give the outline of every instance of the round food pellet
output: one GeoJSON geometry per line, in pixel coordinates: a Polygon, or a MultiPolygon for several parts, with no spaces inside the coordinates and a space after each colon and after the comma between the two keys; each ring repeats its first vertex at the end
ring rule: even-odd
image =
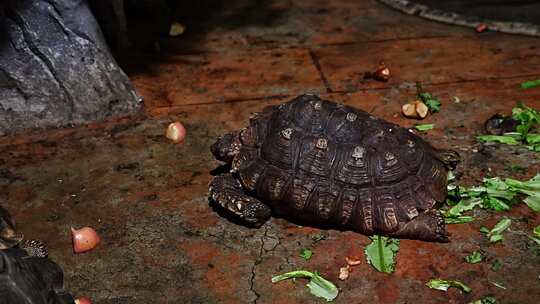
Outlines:
{"type": "Polygon", "coordinates": [[[179,143],[183,142],[186,136],[186,130],[184,126],[179,122],[174,122],[169,124],[167,129],[166,132],[166,137],[175,143],[179,143]]]}

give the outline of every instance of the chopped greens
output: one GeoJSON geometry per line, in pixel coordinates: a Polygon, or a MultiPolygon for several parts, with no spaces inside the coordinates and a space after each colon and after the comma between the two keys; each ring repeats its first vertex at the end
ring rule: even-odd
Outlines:
{"type": "Polygon", "coordinates": [[[491,282],[493,285],[501,289],[506,289],[506,287],[500,283],[495,282],[491,282]]]}
{"type": "Polygon", "coordinates": [[[440,108],[441,104],[438,98],[433,97],[430,93],[422,93],[421,98],[422,100],[426,100],[425,101],[426,106],[430,109],[431,112],[435,113],[440,111],[440,108]]]}
{"type": "MultiPolygon", "coordinates": [[[[502,241],[503,239],[502,233],[507,229],[509,228],[511,224],[511,220],[508,218],[504,218],[498,222],[491,230],[487,231],[487,235],[486,235],[489,239],[489,241],[493,243],[495,242],[502,241]]],[[[481,232],[485,232],[488,228],[484,229],[481,229],[481,232]]],[[[481,227],[484,228],[486,227],[481,227]]]]}
{"type": "Polygon", "coordinates": [[[521,83],[521,88],[524,89],[528,89],[533,88],[539,86],[540,86],[540,79],[534,79],[536,80],[532,80],[526,81],[521,83]]]}
{"type": "Polygon", "coordinates": [[[540,113],[536,110],[528,107],[520,102],[517,106],[512,109],[512,117],[521,123],[516,127],[516,131],[522,135],[522,136],[526,136],[535,123],[536,124],[540,123],[540,113]]]}
{"type": "Polygon", "coordinates": [[[482,136],[477,136],[477,140],[478,139],[485,142],[497,142],[506,144],[511,145],[518,145],[518,141],[515,140],[514,137],[507,135],[480,135],[482,136]]]}
{"type": "Polygon", "coordinates": [[[450,207],[442,212],[445,218],[445,222],[449,224],[461,223],[465,223],[475,220],[470,216],[464,215],[464,213],[478,207],[489,209],[499,212],[509,210],[511,206],[515,203],[515,198],[520,195],[525,195],[523,202],[536,212],[540,212],[540,173],[527,181],[521,181],[509,178],[502,179],[498,177],[484,179],[483,185],[469,188],[457,186],[451,182],[448,186],[448,193],[449,197],[447,202],[450,207]]]}
{"type": "Polygon", "coordinates": [[[473,264],[482,262],[484,258],[483,254],[479,251],[474,251],[474,252],[464,258],[467,263],[469,263],[473,264]]]}
{"type": "Polygon", "coordinates": [[[522,89],[527,89],[532,88],[538,86],[540,86],[540,79],[535,79],[537,80],[533,80],[524,82],[523,81],[520,85],[522,89]]]}
{"type": "Polygon", "coordinates": [[[497,302],[497,301],[494,297],[488,296],[485,297],[481,299],[477,300],[476,300],[472,302],[469,302],[469,304],[496,304],[497,302]]]}
{"type": "Polygon", "coordinates": [[[440,102],[438,98],[435,97],[430,93],[423,90],[420,82],[417,82],[416,85],[417,93],[417,97],[427,106],[431,113],[435,113],[440,111],[441,102],[440,102]]]}
{"type": "Polygon", "coordinates": [[[416,125],[413,127],[419,131],[424,132],[430,130],[434,128],[435,124],[418,124],[420,125],[416,125]]]}
{"type": "Polygon", "coordinates": [[[540,225],[535,228],[534,228],[533,232],[534,236],[529,236],[530,239],[534,241],[539,245],[540,245],[540,225]]]}
{"type": "Polygon", "coordinates": [[[501,269],[502,267],[502,263],[498,260],[494,260],[491,265],[490,269],[495,272],[501,269]]]}
{"type": "Polygon", "coordinates": [[[431,279],[430,281],[425,284],[429,287],[429,288],[443,291],[447,291],[449,287],[454,287],[460,289],[466,293],[470,293],[472,290],[470,287],[460,281],[454,280],[453,280],[431,279]]]}
{"type": "Polygon", "coordinates": [[[375,235],[376,236],[371,237],[372,241],[369,245],[366,246],[365,251],[368,263],[372,265],[375,269],[381,272],[390,273],[394,272],[396,260],[396,255],[399,249],[399,240],[387,237],[375,235]]]}
{"type": "Polygon", "coordinates": [[[451,218],[453,218],[461,216],[463,212],[471,210],[475,207],[481,205],[483,201],[479,198],[469,198],[467,199],[463,199],[461,200],[455,205],[451,208],[449,210],[445,211],[445,216],[451,218]]]}
{"type": "Polygon", "coordinates": [[[444,219],[446,224],[460,224],[467,223],[471,222],[475,220],[475,218],[471,216],[457,216],[453,217],[445,217],[444,219]]]}
{"type": "Polygon", "coordinates": [[[477,139],[486,142],[496,142],[511,145],[525,144],[529,150],[540,152],[540,134],[530,133],[529,132],[535,125],[540,124],[540,115],[537,110],[530,108],[520,102],[512,110],[512,118],[518,121],[519,123],[516,128],[516,132],[506,133],[502,135],[482,135],[477,137],[477,139]]]}
{"type": "Polygon", "coordinates": [[[312,257],[313,253],[311,250],[307,249],[302,249],[300,253],[300,257],[301,257],[307,261],[308,260],[312,257]]]}
{"type": "Polygon", "coordinates": [[[323,298],[329,302],[334,300],[337,296],[339,291],[337,287],[331,282],[325,279],[316,272],[312,272],[303,270],[299,270],[286,273],[272,277],[271,281],[274,283],[284,280],[292,278],[309,278],[310,280],[308,284],[306,285],[314,296],[323,298]]]}
{"type": "Polygon", "coordinates": [[[508,185],[511,190],[518,193],[523,194],[527,196],[523,201],[533,210],[540,213],[540,173],[536,175],[536,176],[529,180],[524,182],[509,178],[505,179],[505,183],[508,185]]]}

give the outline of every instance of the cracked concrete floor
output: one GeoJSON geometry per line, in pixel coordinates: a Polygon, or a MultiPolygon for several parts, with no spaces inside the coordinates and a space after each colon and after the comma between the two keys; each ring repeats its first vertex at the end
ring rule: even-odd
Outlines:
{"type": "Polygon", "coordinates": [[[376,273],[365,261],[363,249],[370,239],[355,233],[298,226],[275,217],[259,229],[246,228],[229,221],[209,205],[206,193],[212,170],[219,166],[208,150],[217,135],[241,127],[251,113],[309,91],[362,109],[408,128],[415,123],[398,115],[402,104],[414,97],[414,82],[418,80],[443,103],[441,113],[430,116],[421,123],[436,123],[436,128],[423,135],[437,147],[458,149],[464,159],[457,170],[460,184],[477,185],[485,175],[528,178],[540,171],[539,155],[518,147],[478,144],[474,136],[482,131],[482,122],[495,113],[509,113],[518,99],[540,110],[540,89],[519,90],[519,82],[539,77],[538,39],[490,33],[479,35],[467,29],[443,25],[399,14],[373,1],[267,1],[257,6],[238,0],[230,8],[196,20],[187,20],[187,36],[162,40],[162,55],[129,56],[123,60],[127,72],[145,99],[145,114],[137,117],[63,130],[38,131],[17,136],[0,138],[0,201],[12,212],[25,236],[42,239],[50,246],[51,257],[65,269],[67,288],[79,296],[88,296],[98,303],[321,303],[308,293],[303,279],[272,284],[271,276],[290,270],[303,269],[317,271],[337,284],[341,292],[335,303],[464,303],[491,294],[503,303],[537,303],[540,296],[540,254],[524,234],[540,223],[540,217],[522,204],[500,214],[476,211],[477,220],[469,224],[451,225],[452,243],[438,244],[402,240],[394,274],[376,273]],[[87,254],[73,255],[68,227],[93,226],[102,236],[102,245],[87,254]],[[493,225],[504,215],[515,220],[502,245],[489,244],[478,228],[493,225]],[[424,283],[435,276],[460,280],[474,288],[470,295],[452,289],[446,293],[428,289],[424,283]],[[168,122],[182,120],[189,132],[184,144],[173,145],[162,136],[168,122]],[[394,77],[386,83],[362,80],[362,74],[376,66],[381,59],[388,63],[394,77]],[[346,256],[362,260],[345,282],[336,278],[346,256]],[[462,258],[475,250],[484,250],[487,262],[466,265],[462,258]],[[238,22],[247,11],[263,23],[238,22]],[[303,247],[315,252],[308,262],[298,256],[303,247]],[[512,172],[511,165],[523,166],[524,171],[512,172]],[[490,269],[495,260],[503,266],[498,270],[490,269]],[[492,282],[502,283],[507,289],[497,288],[492,282]]]}

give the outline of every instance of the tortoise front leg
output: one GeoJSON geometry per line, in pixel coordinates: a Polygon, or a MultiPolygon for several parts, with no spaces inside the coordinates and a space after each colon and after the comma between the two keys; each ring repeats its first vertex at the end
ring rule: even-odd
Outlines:
{"type": "Polygon", "coordinates": [[[31,257],[47,258],[48,256],[48,251],[47,247],[43,242],[39,240],[34,239],[32,240],[25,240],[20,243],[19,246],[22,249],[31,257]]]}
{"type": "Polygon", "coordinates": [[[258,227],[268,220],[271,214],[271,211],[269,207],[258,200],[245,194],[239,181],[230,174],[229,173],[216,176],[211,182],[209,187],[210,195],[215,202],[232,213],[238,218],[247,224],[258,227]]]}

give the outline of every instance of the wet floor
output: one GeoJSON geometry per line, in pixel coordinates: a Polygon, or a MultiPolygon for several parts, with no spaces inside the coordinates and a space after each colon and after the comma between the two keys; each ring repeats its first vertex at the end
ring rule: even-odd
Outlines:
{"type": "Polygon", "coordinates": [[[475,210],[476,222],[449,226],[452,243],[438,244],[401,240],[395,274],[381,274],[366,263],[363,248],[371,240],[356,233],[297,226],[282,219],[272,219],[259,229],[250,229],[225,219],[208,204],[207,192],[212,170],[219,166],[208,149],[218,135],[243,126],[251,113],[287,100],[306,91],[359,108],[408,128],[416,122],[400,116],[401,105],[415,97],[415,81],[421,81],[425,89],[442,100],[441,112],[428,117],[423,123],[435,123],[435,128],[423,136],[438,147],[458,149],[464,160],[457,169],[460,184],[476,185],[487,175],[525,179],[534,176],[540,169],[539,155],[522,147],[479,144],[475,139],[485,120],[495,113],[509,113],[518,100],[540,110],[540,89],[521,90],[518,85],[525,80],[540,78],[540,39],[491,33],[478,34],[469,29],[444,25],[403,15],[373,1],[273,1],[254,5],[249,1],[238,1],[203,18],[186,20],[186,35],[161,39],[161,53],[125,56],[121,61],[146,103],[140,116],[64,130],[39,131],[14,137],[0,137],[0,200],[13,214],[24,234],[42,240],[50,246],[50,256],[64,268],[67,288],[77,295],[90,297],[97,303],[318,303],[300,280],[271,284],[271,276],[295,269],[318,271],[341,288],[336,303],[465,303],[491,294],[503,303],[537,303],[540,296],[540,250],[532,245],[526,234],[540,223],[540,216],[521,203],[503,214],[475,210]],[[73,255],[69,227],[93,226],[102,237],[102,244],[93,252],[73,255]],[[490,244],[478,230],[482,226],[492,226],[505,215],[514,220],[502,244],[490,244]],[[438,277],[462,280],[474,289],[470,295],[451,288],[447,293],[426,288],[427,280],[438,277]],[[174,145],[162,135],[169,122],[178,120],[185,124],[188,133],[185,143],[174,145]],[[386,61],[393,75],[389,83],[363,79],[364,73],[375,69],[380,61],[386,61]],[[345,265],[345,256],[362,260],[345,281],[338,280],[339,268],[345,265]],[[466,264],[462,258],[476,250],[483,250],[488,260],[478,264],[466,264]],[[315,252],[307,262],[298,255],[305,247],[315,252]],[[507,289],[497,288],[492,282],[503,284],[507,289]],[[526,168],[516,172],[512,165],[526,168]]]}

